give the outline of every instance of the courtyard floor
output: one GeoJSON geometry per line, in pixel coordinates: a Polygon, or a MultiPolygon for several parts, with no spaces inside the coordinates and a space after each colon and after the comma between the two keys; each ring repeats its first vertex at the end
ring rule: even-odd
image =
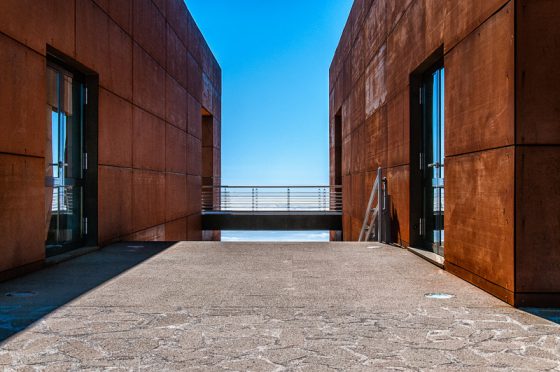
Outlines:
{"type": "Polygon", "coordinates": [[[405,250],[377,244],[345,243],[180,243],[174,244],[122,243],[48,268],[0,285],[0,370],[34,369],[54,370],[115,368],[125,370],[244,370],[267,371],[298,370],[320,371],[339,370],[418,370],[429,369],[452,370],[560,370],[560,325],[513,308],[405,250]],[[427,293],[445,293],[455,296],[450,298],[428,298],[427,293]]]}

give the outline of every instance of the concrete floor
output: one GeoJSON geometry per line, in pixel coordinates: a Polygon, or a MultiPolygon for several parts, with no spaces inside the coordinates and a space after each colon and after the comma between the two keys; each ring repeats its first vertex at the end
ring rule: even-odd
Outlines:
{"type": "Polygon", "coordinates": [[[52,370],[116,368],[130,370],[253,370],[260,371],[305,370],[313,371],[398,369],[403,370],[543,370],[560,369],[560,326],[509,306],[404,250],[375,244],[345,243],[179,243],[169,248],[161,245],[132,243],[116,245],[13,281],[0,284],[0,324],[5,336],[18,331],[35,319],[39,320],[0,343],[0,368],[5,370],[47,367],[52,370]],[[432,292],[442,292],[456,295],[450,299],[431,299],[424,295],[432,292]],[[29,291],[30,297],[8,297],[3,294],[12,291],[29,291]]]}

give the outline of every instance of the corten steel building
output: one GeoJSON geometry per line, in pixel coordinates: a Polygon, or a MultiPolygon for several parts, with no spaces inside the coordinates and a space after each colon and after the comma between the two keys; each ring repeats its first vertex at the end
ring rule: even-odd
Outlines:
{"type": "Polygon", "coordinates": [[[393,242],[405,247],[412,247],[442,256],[447,270],[515,306],[560,304],[560,64],[560,2],[555,0],[355,0],[353,7],[330,69],[330,128],[331,184],[343,184],[343,235],[345,240],[356,240],[360,231],[376,169],[381,166],[390,198],[390,225],[393,242]]]}
{"type": "Polygon", "coordinates": [[[63,253],[78,247],[101,246],[120,240],[199,240],[203,238],[201,228],[201,184],[220,183],[221,69],[182,0],[2,0],[0,4],[0,234],[0,280],[41,266],[46,257],[63,253]]]}

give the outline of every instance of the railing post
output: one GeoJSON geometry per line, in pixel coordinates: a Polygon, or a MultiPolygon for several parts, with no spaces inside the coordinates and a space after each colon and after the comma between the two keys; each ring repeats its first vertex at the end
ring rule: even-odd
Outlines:
{"type": "Polygon", "coordinates": [[[255,209],[255,188],[252,188],[252,210],[254,213],[255,209]]]}
{"type": "Polygon", "coordinates": [[[287,191],[287,208],[289,212],[290,210],[290,188],[288,188],[287,191]]]}

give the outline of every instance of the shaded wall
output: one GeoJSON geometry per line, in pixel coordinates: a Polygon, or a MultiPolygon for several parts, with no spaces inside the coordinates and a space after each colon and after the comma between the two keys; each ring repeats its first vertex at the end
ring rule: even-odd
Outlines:
{"type": "MultiPolygon", "coordinates": [[[[98,226],[97,241],[101,246],[117,240],[199,240],[202,236],[200,225],[200,196],[202,165],[202,108],[213,115],[218,134],[221,120],[221,69],[182,0],[125,0],[119,1],[95,0],[6,0],[0,2],[0,105],[2,135],[0,139],[0,233],[3,238],[0,263],[0,272],[41,263],[44,258],[45,191],[46,101],[46,65],[47,48],[51,48],[71,61],[96,74],[99,82],[98,93],[98,226]]],[[[215,149],[218,154],[221,145],[218,141],[215,149]]]]}
{"type": "Polygon", "coordinates": [[[344,203],[344,236],[346,240],[357,240],[376,169],[381,166],[388,181],[388,190],[392,197],[392,240],[403,246],[413,246],[419,228],[417,220],[411,218],[415,194],[411,192],[411,175],[418,170],[418,155],[410,138],[418,119],[413,108],[418,97],[414,84],[414,73],[432,56],[441,54],[445,67],[445,153],[446,157],[445,204],[445,252],[446,268],[508,302],[522,304],[524,298],[542,303],[543,298],[554,299],[560,290],[560,255],[551,242],[558,241],[560,195],[558,189],[558,138],[560,134],[559,73],[555,65],[560,54],[559,32],[554,23],[560,9],[560,3],[550,0],[484,0],[466,1],[444,0],[356,0],[333,60],[330,71],[331,180],[334,184],[336,146],[341,144],[344,203]],[[342,116],[342,144],[336,143],[335,120],[337,113],[342,116]]]}

